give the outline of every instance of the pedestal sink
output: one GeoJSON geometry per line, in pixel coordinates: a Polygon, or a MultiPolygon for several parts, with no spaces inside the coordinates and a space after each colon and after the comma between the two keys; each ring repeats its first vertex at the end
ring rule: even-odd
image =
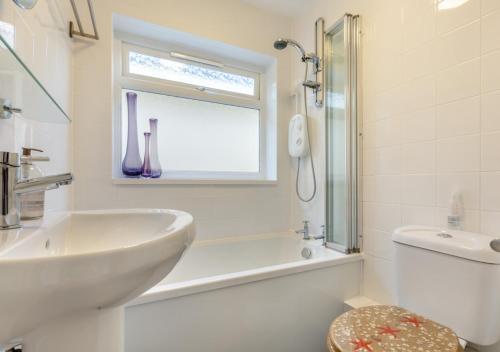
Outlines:
{"type": "MultiPolygon", "coordinates": [[[[106,332],[96,330],[96,341],[72,341],[73,346],[65,346],[64,336],[57,336],[61,325],[71,330],[71,323],[75,321],[74,334],[85,333],[85,339],[91,339],[87,332],[81,331],[82,318],[90,326],[103,323],[110,315],[109,324],[119,324],[122,315],[120,306],[153,286],[169,273],[194,239],[193,217],[185,212],[170,210],[106,210],[102,211],[68,212],[48,214],[42,221],[26,223],[22,229],[0,231],[0,346],[5,346],[14,339],[20,338],[26,352],[57,350],[76,351],[80,347],[87,351],[99,351],[104,348],[109,350],[109,344],[116,346],[115,350],[119,351],[121,344],[110,341],[106,344],[99,341],[106,332]]],[[[120,326],[111,327],[107,325],[104,329],[118,331],[120,326]]],[[[107,335],[106,339],[120,338],[107,335]]]]}

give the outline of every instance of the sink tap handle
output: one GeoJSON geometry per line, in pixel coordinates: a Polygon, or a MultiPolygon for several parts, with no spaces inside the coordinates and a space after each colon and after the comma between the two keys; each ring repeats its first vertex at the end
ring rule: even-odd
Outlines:
{"type": "Polygon", "coordinates": [[[50,161],[50,158],[46,156],[32,156],[32,152],[34,151],[39,152],[43,152],[43,150],[35,148],[22,147],[23,156],[21,158],[21,162],[30,164],[31,162],[35,161],[39,161],[39,162],[43,161],[46,162],[50,161]]]}

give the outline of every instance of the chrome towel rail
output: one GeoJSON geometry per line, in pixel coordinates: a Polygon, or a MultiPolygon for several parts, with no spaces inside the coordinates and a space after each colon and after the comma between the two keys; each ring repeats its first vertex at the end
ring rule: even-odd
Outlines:
{"type": "Polygon", "coordinates": [[[99,37],[97,29],[94,11],[92,3],[92,0],[87,0],[89,10],[93,28],[94,34],[89,34],[84,32],[80,17],[74,0],[70,0],[74,15],[77,23],[78,31],[73,27],[75,27],[73,21],[70,21],[69,26],[69,35],[72,39],[74,35],[75,36],[80,36],[86,38],[92,39],[99,40],[99,37]]]}

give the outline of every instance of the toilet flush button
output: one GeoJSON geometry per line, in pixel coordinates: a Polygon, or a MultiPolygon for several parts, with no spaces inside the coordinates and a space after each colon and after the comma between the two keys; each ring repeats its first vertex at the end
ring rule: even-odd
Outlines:
{"type": "Polygon", "coordinates": [[[442,233],[438,233],[437,236],[443,238],[452,238],[453,236],[445,232],[440,232],[442,233]]]}
{"type": "Polygon", "coordinates": [[[490,246],[494,251],[499,252],[500,252],[500,239],[495,239],[490,242],[490,246]]]}

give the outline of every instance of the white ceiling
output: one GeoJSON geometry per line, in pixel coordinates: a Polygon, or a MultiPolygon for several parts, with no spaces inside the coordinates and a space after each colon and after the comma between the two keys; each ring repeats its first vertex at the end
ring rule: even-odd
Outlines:
{"type": "Polygon", "coordinates": [[[246,3],[265,10],[286,16],[291,17],[298,16],[306,7],[310,0],[240,0],[241,2],[246,3]]]}

